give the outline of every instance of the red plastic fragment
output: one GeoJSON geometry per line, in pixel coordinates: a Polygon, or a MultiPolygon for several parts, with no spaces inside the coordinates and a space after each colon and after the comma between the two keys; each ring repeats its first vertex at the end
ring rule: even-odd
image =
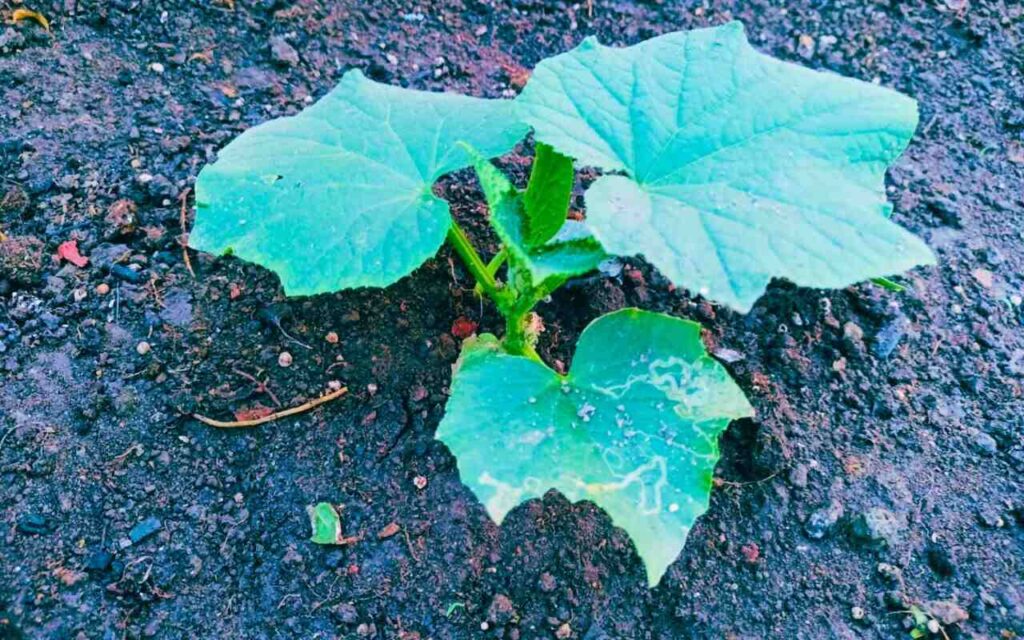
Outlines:
{"type": "Polygon", "coordinates": [[[79,253],[76,240],[69,240],[58,245],[57,254],[59,258],[71,263],[80,268],[84,268],[89,262],[88,258],[84,257],[79,253]]]}
{"type": "Polygon", "coordinates": [[[476,332],[478,326],[477,323],[468,319],[463,316],[459,316],[453,323],[451,331],[452,335],[460,339],[464,339],[472,335],[476,332]]]}

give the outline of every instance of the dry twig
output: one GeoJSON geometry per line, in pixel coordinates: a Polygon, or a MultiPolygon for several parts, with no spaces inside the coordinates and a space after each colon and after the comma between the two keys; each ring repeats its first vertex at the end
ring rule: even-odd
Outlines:
{"type": "Polygon", "coordinates": [[[180,240],[182,247],[185,265],[192,276],[195,280],[196,275],[193,269],[188,251],[188,238],[189,234],[187,226],[187,203],[191,188],[186,188],[180,196],[181,203],[180,216],[180,222],[182,233],[180,240]]]}
{"type": "Polygon", "coordinates": [[[335,391],[292,408],[273,413],[263,417],[249,420],[233,421],[221,421],[209,418],[200,414],[192,414],[193,418],[210,426],[221,428],[240,428],[251,427],[308,411],[320,405],[335,399],[347,393],[347,387],[343,387],[335,391]]]}

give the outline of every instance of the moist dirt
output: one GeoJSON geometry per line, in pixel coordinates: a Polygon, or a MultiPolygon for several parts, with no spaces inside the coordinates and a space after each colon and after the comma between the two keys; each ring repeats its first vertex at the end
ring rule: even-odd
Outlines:
{"type": "MultiPolygon", "coordinates": [[[[1009,0],[726,2],[414,2],[43,0],[29,6],[49,18],[50,32],[31,20],[0,24],[0,409],[0,638],[351,638],[448,639],[907,638],[911,608],[926,612],[948,638],[1008,639],[1024,636],[1024,311],[1024,6],[1009,0]],[[603,312],[633,305],[703,322],[707,343],[748,393],[758,416],[734,423],[725,435],[710,508],[659,586],[650,591],[630,539],[591,503],[571,504],[555,492],[515,509],[499,529],[459,479],[454,457],[433,437],[466,327],[501,333],[500,318],[473,295],[471,280],[447,249],[391,288],[286,300],[273,273],[235,260],[191,253],[192,276],[183,258],[181,209],[199,170],[229,140],[252,125],[302,109],[355,67],[381,82],[490,97],[515,96],[535,63],[595,33],[604,43],[629,44],[669,31],[723,23],[743,19],[755,46],[778,57],[895,87],[920,101],[922,125],[888,182],[895,218],[933,246],[940,264],[899,277],[907,291],[895,294],[870,285],[820,292],[777,282],[748,315],[737,314],[676,289],[639,259],[573,282],[540,307],[546,326],[539,351],[566,367],[582,327],[603,312]],[[218,431],[188,417],[195,411],[221,420],[291,406],[322,394],[334,380],[350,393],[305,415],[246,430],[218,431]],[[335,549],[311,545],[305,507],[322,500],[340,504],[344,533],[359,540],[335,549]],[[69,240],[89,262],[81,267],[55,255],[69,240]]],[[[493,252],[474,179],[463,171],[438,185],[477,240],[493,252]]],[[[504,163],[521,181],[529,163],[525,150],[504,163]]]]}

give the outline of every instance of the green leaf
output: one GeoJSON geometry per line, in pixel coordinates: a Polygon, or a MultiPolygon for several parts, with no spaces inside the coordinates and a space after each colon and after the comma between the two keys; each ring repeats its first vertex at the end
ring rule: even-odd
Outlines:
{"type": "Polygon", "coordinates": [[[651,312],[628,308],[596,319],[582,334],[569,375],[562,376],[534,359],[503,353],[494,337],[487,334],[465,346],[453,378],[451,396],[437,434],[457,458],[462,480],[469,485],[498,524],[517,504],[556,488],[572,501],[588,499],[605,509],[616,524],[631,536],[646,567],[650,585],[656,584],[682,548],[694,520],[706,510],[718,451],[717,438],[731,420],[752,415],[752,408],[724,368],[705,353],[698,324],[651,312]]]}
{"type": "Polygon", "coordinates": [[[342,529],[339,515],[334,506],[329,503],[323,502],[306,508],[309,516],[312,530],[311,542],[323,545],[333,545],[340,544],[342,537],[342,529]]]}
{"type": "Polygon", "coordinates": [[[565,223],[574,180],[574,172],[572,159],[557,152],[549,145],[539,142],[535,148],[535,155],[529,181],[523,199],[526,224],[525,240],[530,247],[541,245],[555,236],[565,223]]]}
{"type": "Polygon", "coordinates": [[[548,242],[531,250],[523,260],[531,279],[532,285],[548,293],[559,287],[568,279],[594,270],[607,256],[603,248],[584,223],[568,219],[555,236],[548,242]]]}
{"type": "Polygon", "coordinates": [[[585,164],[626,174],[601,176],[586,192],[587,223],[608,252],[623,255],[641,254],[675,283],[744,311],[749,310],[772,277],[785,277],[798,284],[815,287],[837,287],[935,262],[932,253],[922,241],[889,220],[884,188],[884,171],[905,148],[917,125],[916,103],[904,95],[875,85],[797,66],[759,53],[749,45],[739,22],[720,27],[667,34],[627,48],[608,48],[589,38],[573,51],[540,62],[516,104],[522,116],[535,129],[535,137],[585,164]]]}
{"type": "Polygon", "coordinates": [[[905,287],[885,277],[877,277],[871,278],[871,282],[882,288],[891,292],[897,293],[904,292],[905,287]]]}
{"type": "Polygon", "coordinates": [[[230,253],[276,271],[288,295],[309,295],[362,286],[386,286],[407,275],[438,251],[450,225],[449,205],[431,193],[432,185],[441,175],[470,165],[472,160],[460,143],[467,142],[488,156],[506,153],[523,137],[526,128],[516,120],[511,102],[403,89],[372,82],[357,71],[350,71],[333,91],[296,116],[276,119],[250,129],[221,150],[217,162],[202,169],[196,184],[197,218],[189,240],[193,248],[214,253],[230,253]]]}
{"type": "Polygon", "coordinates": [[[524,194],[519,192],[503,173],[484,157],[477,155],[474,166],[490,209],[492,226],[504,244],[513,268],[523,269],[530,279],[529,285],[551,291],[569,278],[592,271],[607,256],[599,242],[595,239],[585,224],[577,221],[563,219],[556,234],[540,245],[531,245],[528,239],[530,220],[525,211],[524,194]]]}

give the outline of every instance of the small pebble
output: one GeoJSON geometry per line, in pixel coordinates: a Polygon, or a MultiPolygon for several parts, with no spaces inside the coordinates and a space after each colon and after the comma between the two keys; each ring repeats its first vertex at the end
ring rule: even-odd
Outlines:
{"type": "Polygon", "coordinates": [[[138,543],[155,534],[162,528],[162,523],[160,519],[155,517],[150,517],[141,521],[132,528],[127,535],[132,543],[138,543]]]}
{"type": "Polygon", "coordinates": [[[88,294],[85,288],[80,287],[73,290],[72,294],[75,302],[81,302],[86,298],[88,294]]]}
{"type": "Polygon", "coordinates": [[[144,279],[142,274],[132,269],[120,264],[114,264],[109,267],[110,274],[123,281],[135,284],[141,283],[144,279]]]}
{"type": "Polygon", "coordinates": [[[154,72],[158,74],[164,74],[165,68],[163,64],[155,62],[150,65],[150,69],[154,72]]]}
{"type": "Polygon", "coordinates": [[[858,606],[851,607],[851,617],[855,620],[862,620],[865,615],[864,609],[858,606]]]}
{"type": "Polygon", "coordinates": [[[745,355],[737,350],[725,348],[721,348],[714,350],[713,355],[717,358],[729,364],[739,362],[745,359],[745,355]]]}
{"type": "Polygon", "coordinates": [[[24,534],[35,535],[42,535],[50,533],[54,528],[49,520],[44,516],[40,514],[31,513],[21,517],[16,526],[17,531],[24,534]]]}
{"type": "Polygon", "coordinates": [[[286,368],[291,366],[293,363],[293,358],[291,354],[287,351],[283,351],[279,354],[278,361],[279,366],[286,368]]]}
{"type": "Polygon", "coordinates": [[[800,488],[805,488],[808,484],[808,473],[809,469],[807,465],[803,464],[798,464],[793,468],[791,469],[788,475],[789,482],[795,487],[800,488]]]}
{"type": "Polygon", "coordinates": [[[148,342],[144,341],[140,341],[136,346],[136,352],[140,355],[145,355],[150,352],[151,346],[148,342]]]}
{"type": "Polygon", "coordinates": [[[291,66],[299,64],[300,58],[296,49],[282,36],[272,36],[269,41],[272,59],[276,62],[291,66]]]}
{"type": "Polygon", "coordinates": [[[898,567],[885,562],[877,564],[877,571],[883,578],[891,582],[902,582],[902,570],[898,567]]]}
{"type": "Polygon", "coordinates": [[[110,567],[114,558],[113,554],[105,550],[99,549],[90,554],[84,562],[84,567],[87,571],[96,572],[106,572],[110,567]]]}
{"type": "Polygon", "coordinates": [[[977,452],[986,456],[994,456],[998,451],[997,441],[990,435],[982,431],[977,431],[972,438],[972,443],[977,452]]]}
{"type": "Polygon", "coordinates": [[[823,538],[831,531],[838,521],[844,514],[844,509],[841,503],[833,502],[828,507],[820,509],[811,514],[803,526],[808,537],[814,540],[819,540],[823,538]]]}
{"type": "Polygon", "coordinates": [[[98,295],[103,296],[109,293],[110,289],[109,285],[105,283],[101,283],[96,286],[95,291],[98,295]]]}
{"type": "Polygon", "coordinates": [[[870,543],[883,543],[891,547],[896,547],[902,542],[907,526],[906,516],[881,507],[874,507],[861,512],[852,522],[850,532],[853,538],[870,543]]]}

